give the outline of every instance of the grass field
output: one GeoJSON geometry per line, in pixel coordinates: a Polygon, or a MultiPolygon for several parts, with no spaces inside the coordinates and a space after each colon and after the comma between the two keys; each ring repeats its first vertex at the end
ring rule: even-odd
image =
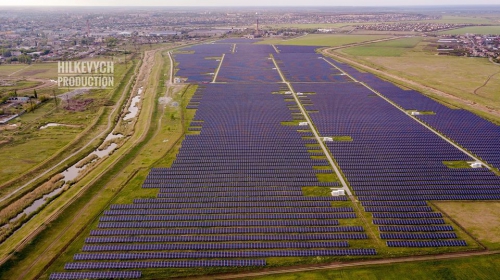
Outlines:
{"type": "Polygon", "coordinates": [[[316,46],[339,46],[368,41],[376,40],[391,37],[387,35],[347,35],[325,34],[311,34],[308,35],[289,40],[273,39],[261,41],[256,44],[265,44],[288,45],[293,45],[316,46]]]}
{"type": "Polygon", "coordinates": [[[413,49],[422,39],[421,37],[408,37],[410,38],[405,38],[394,40],[374,43],[372,44],[354,47],[343,50],[342,52],[355,56],[368,56],[395,57],[400,56],[413,49]]]}
{"type": "Polygon", "coordinates": [[[461,202],[446,202],[432,202],[456,221],[483,244],[490,249],[500,249],[500,216],[497,214],[500,213],[500,202],[496,201],[478,202],[471,202],[467,201],[461,202]]]}
{"type": "Polygon", "coordinates": [[[38,78],[51,79],[57,80],[57,73],[58,69],[57,67],[57,63],[33,63],[33,64],[12,75],[12,77],[38,78]]]}
{"type": "Polygon", "coordinates": [[[467,27],[456,29],[439,32],[439,34],[450,34],[455,35],[468,33],[479,34],[500,34],[500,25],[496,25],[498,26],[479,26],[467,27]]]}
{"type": "Polygon", "coordinates": [[[270,279],[277,280],[285,280],[291,279],[298,280],[305,279],[309,280],[324,279],[393,279],[397,280],[404,279],[483,279],[491,279],[495,275],[500,275],[500,255],[490,255],[488,256],[479,256],[447,260],[427,261],[421,261],[409,263],[402,263],[377,265],[329,270],[321,270],[309,272],[304,272],[280,274],[260,277],[245,278],[245,279],[266,280],[270,279]]]}
{"type": "Polygon", "coordinates": [[[276,28],[274,29],[281,28],[287,28],[306,29],[318,29],[322,28],[329,29],[333,29],[351,26],[355,24],[352,23],[319,23],[315,24],[280,24],[264,25],[263,28],[276,28]]]}
{"type": "MultiPolygon", "coordinates": [[[[10,94],[14,92],[14,90],[20,91],[19,90],[27,88],[31,88],[41,84],[41,82],[22,80],[18,80],[16,81],[12,81],[13,85],[11,86],[0,86],[0,97],[1,95],[10,94]]],[[[22,95],[21,92],[20,95],[22,95]]]]}
{"type": "Polygon", "coordinates": [[[458,24],[462,23],[479,24],[493,24],[498,23],[498,18],[494,19],[495,16],[491,17],[487,16],[479,17],[481,16],[463,16],[447,15],[443,15],[441,19],[433,20],[426,20],[422,22],[446,23],[451,23],[458,24]]]}
{"type": "Polygon", "coordinates": [[[8,76],[13,74],[18,71],[22,70],[23,68],[30,67],[29,65],[23,64],[0,64],[0,77],[4,76],[8,76]]]}

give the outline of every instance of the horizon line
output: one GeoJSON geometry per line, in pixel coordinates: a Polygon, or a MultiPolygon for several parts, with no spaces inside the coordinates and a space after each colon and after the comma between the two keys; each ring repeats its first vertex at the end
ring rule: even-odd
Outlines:
{"type": "Polygon", "coordinates": [[[0,4],[0,7],[67,7],[183,7],[188,8],[197,7],[201,8],[208,7],[253,7],[251,8],[260,7],[291,7],[289,8],[298,7],[463,7],[468,6],[472,7],[483,6],[496,6],[500,7],[500,4],[433,4],[410,4],[406,5],[402,4],[394,5],[274,5],[276,6],[270,5],[183,5],[185,6],[179,5],[83,5],[78,4],[72,5],[31,5],[27,4],[25,5],[21,4],[17,5],[6,5],[0,4]]]}

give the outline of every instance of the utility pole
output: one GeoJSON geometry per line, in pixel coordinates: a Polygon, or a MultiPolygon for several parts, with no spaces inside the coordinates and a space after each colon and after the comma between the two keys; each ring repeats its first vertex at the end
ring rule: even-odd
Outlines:
{"type": "Polygon", "coordinates": [[[57,97],[55,91],[56,90],[52,90],[54,98],[56,109],[58,106],[57,97]]]}

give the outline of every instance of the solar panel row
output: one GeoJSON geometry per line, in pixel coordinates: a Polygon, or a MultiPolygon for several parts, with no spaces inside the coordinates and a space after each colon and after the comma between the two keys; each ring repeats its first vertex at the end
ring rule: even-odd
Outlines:
{"type": "Polygon", "coordinates": [[[206,258],[237,258],[260,257],[294,257],[317,256],[354,256],[375,255],[377,252],[373,249],[352,249],[317,250],[277,250],[267,251],[263,250],[257,251],[228,251],[198,252],[149,252],[127,253],[85,253],[75,254],[74,259],[76,261],[101,260],[128,260],[151,259],[173,259],[206,258]]]}
{"type": "Polygon", "coordinates": [[[92,230],[90,234],[92,236],[109,236],[132,235],[181,235],[194,234],[198,235],[215,234],[234,234],[257,233],[272,233],[276,234],[283,233],[323,233],[346,232],[362,232],[365,230],[360,226],[336,226],[332,227],[328,226],[314,227],[307,226],[309,227],[239,227],[205,228],[194,228],[160,229],[102,229],[92,230]]]}
{"type": "Polygon", "coordinates": [[[197,236],[141,236],[119,237],[114,236],[112,237],[92,237],[86,238],[85,243],[131,243],[154,242],[219,242],[242,241],[278,241],[301,240],[328,240],[351,239],[366,239],[367,235],[364,233],[338,233],[336,234],[320,234],[282,235],[278,234],[268,235],[219,235],[197,236]]]}
{"type": "Polygon", "coordinates": [[[265,260],[193,260],[191,261],[149,261],[127,262],[124,261],[120,262],[88,262],[66,263],[65,269],[69,270],[92,269],[134,269],[157,268],[171,268],[194,267],[227,267],[236,266],[240,267],[247,266],[265,266],[266,264],[265,260]]]}

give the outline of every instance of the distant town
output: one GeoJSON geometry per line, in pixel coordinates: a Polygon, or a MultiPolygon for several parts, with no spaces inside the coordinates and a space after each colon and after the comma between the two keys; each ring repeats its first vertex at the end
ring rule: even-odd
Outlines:
{"type": "Polygon", "coordinates": [[[83,9],[71,13],[55,8],[44,10],[16,10],[15,14],[6,10],[0,10],[0,63],[28,63],[50,61],[80,59],[97,55],[124,53],[136,51],[140,45],[191,40],[210,37],[217,38],[228,36],[267,37],[276,37],[299,36],[306,33],[349,33],[355,30],[362,31],[380,31],[434,36],[438,37],[440,46],[438,52],[444,54],[498,58],[499,34],[484,36],[469,34],[449,38],[442,35],[436,35],[437,31],[454,29],[473,25],[468,23],[411,22],[440,20],[441,15],[435,14],[389,12],[381,13],[375,12],[354,13],[306,11],[243,10],[234,11],[190,10],[155,10],[151,9],[137,10],[101,10],[83,9]],[[286,25],[290,26],[304,24],[337,24],[341,27],[344,22],[348,28],[311,28],[307,30],[282,26],[286,25]]]}

